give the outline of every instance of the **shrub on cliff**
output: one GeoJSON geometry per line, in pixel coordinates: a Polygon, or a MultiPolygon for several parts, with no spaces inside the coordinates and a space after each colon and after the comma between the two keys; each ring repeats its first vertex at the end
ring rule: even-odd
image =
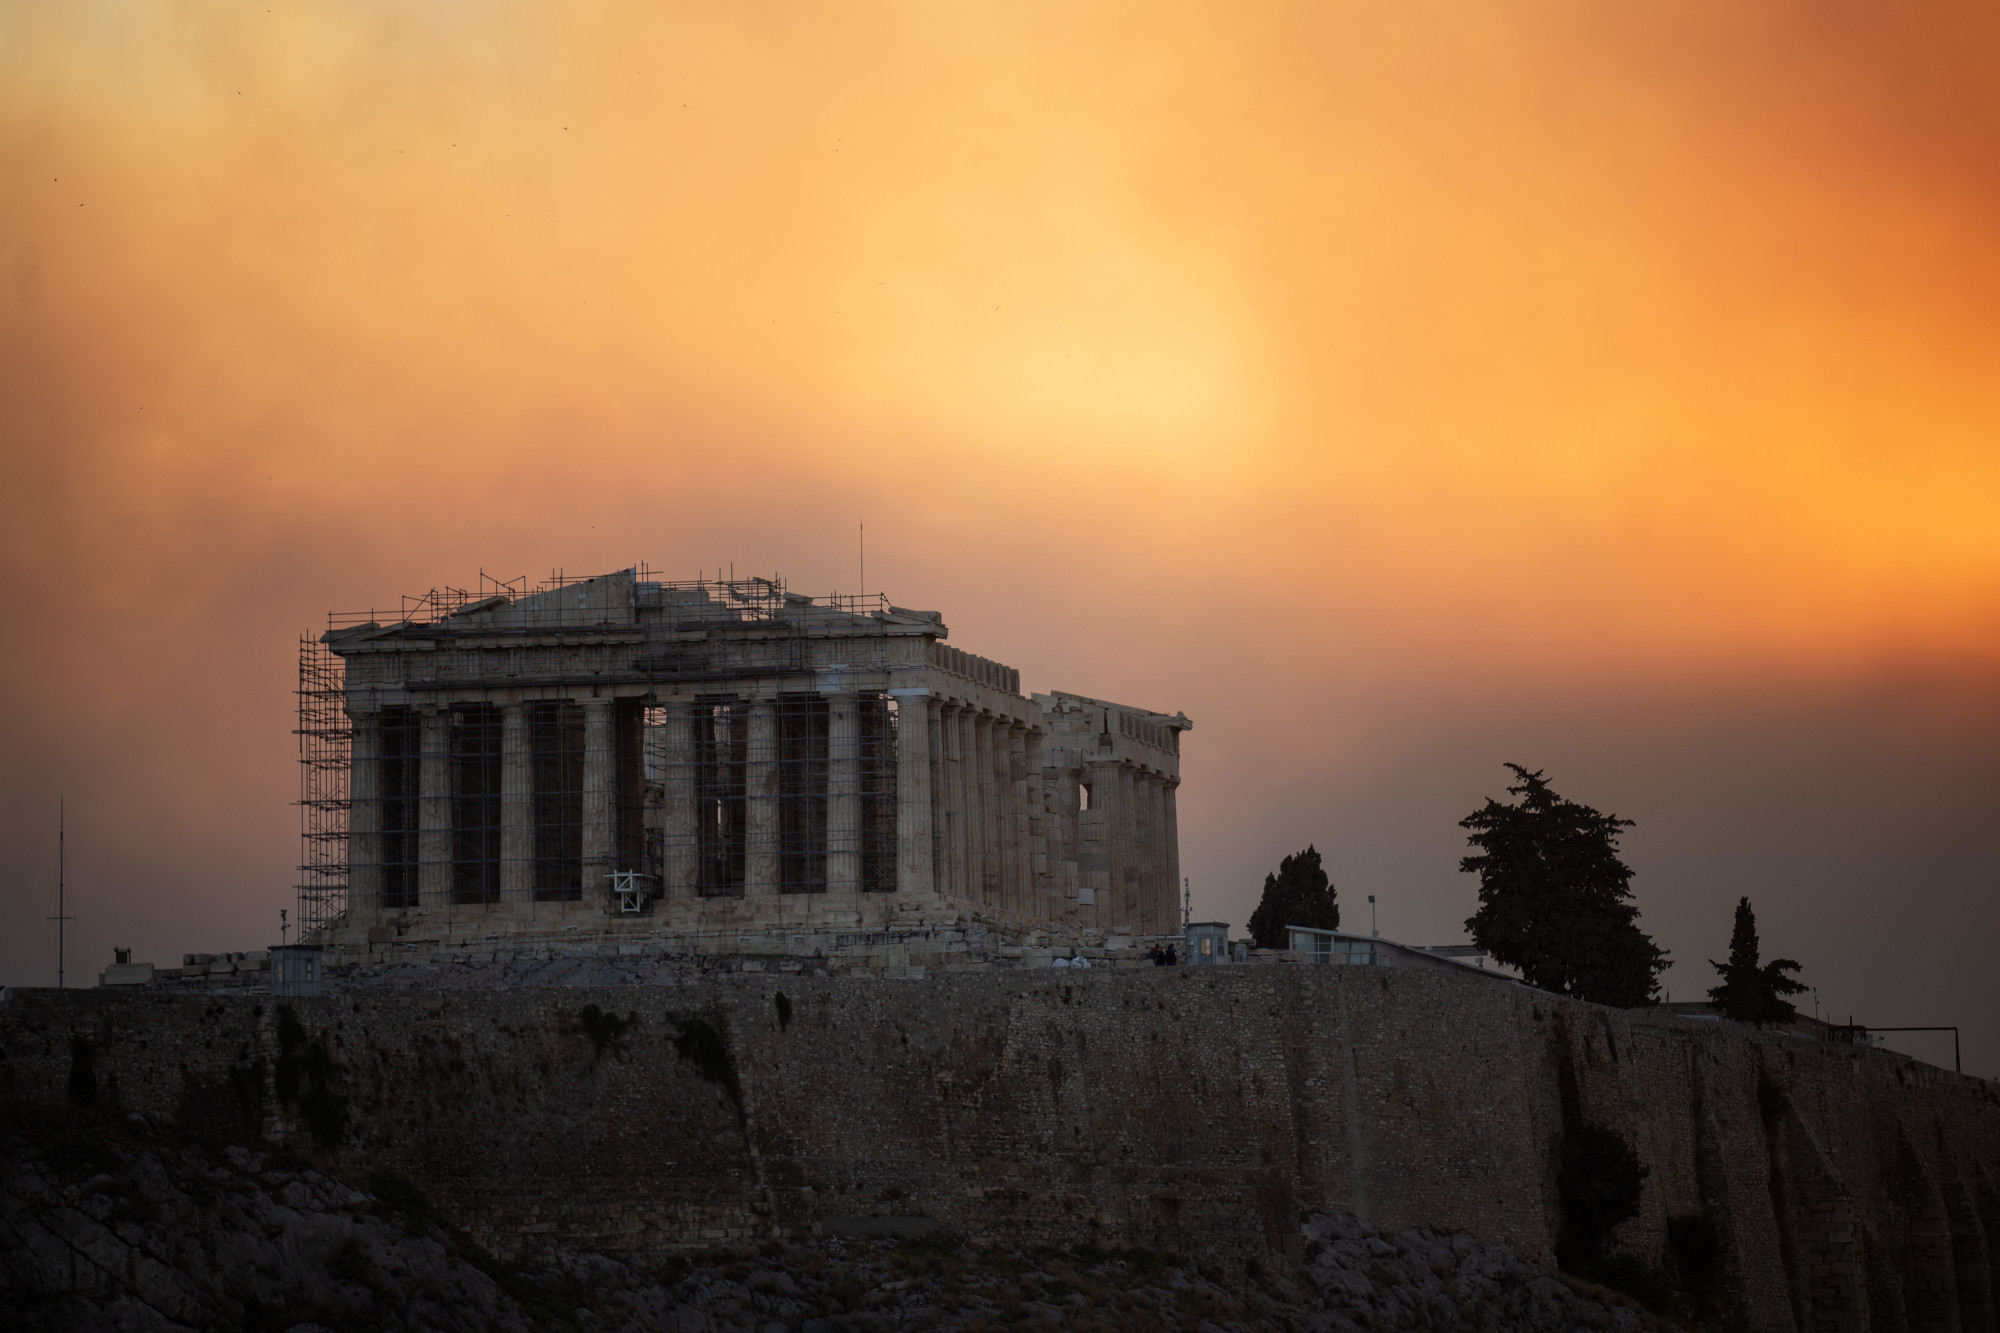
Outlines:
{"type": "Polygon", "coordinates": [[[1286,926],[1338,929],[1339,921],[1337,894],[1322,866],[1320,855],[1311,844],[1302,852],[1283,858],[1277,873],[1267,875],[1260,904],[1249,919],[1249,931],[1257,948],[1287,949],[1286,926]]]}
{"type": "Polygon", "coordinates": [[[1479,910],[1465,923],[1474,941],[1499,962],[1520,968],[1529,985],[1599,1003],[1631,1008],[1649,1001],[1659,974],[1668,958],[1639,927],[1629,888],[1632,871],[1617,857],[1618,830],[1633,823],[1559,797],[1539,772],[1508,764],[1520,781],[1506,789],[1521,800],[1508,806],[1489,798],[1483,807],[1459,822],[1480,854],[1463,857],[1460,870],[1480,876],[1479,910]]]}
{"type": "Polygon", "coordinates": [[[88,1038],[76,1033],[71,1040],[71,1064],[66,1085],[67,1098],[71,1104],[80,1107],[90,1107],[96,1105],[98,1089],[94,1066],[95,1052],[88,1038]]]}
{"type": "Polygon", "coordinates": [[[337,1150],[344,1136],[349,1118],[349,1100],[339,1093],[340,1070],[323,1036],[309,1038],[291,1005],[277,1008],[277,1030],[280,1052],[274,1067],[274,1083],[281,1102],[298,1109],[314,1141],[329,1152],[337,1150]]]}
{"type": "Polygon", "coordinates": [[[1736,1021],[1761,1024],[1789,1022],[1798,1011],[1783,997],[1806,990],[1803,984],[1784,974],[1800,970],[1801,963],[1783,958],[1759,965],[1760,946],[1753,909],[1747,896],[1740,899],[1735,912],[1729,963],[1710,963],[1722,977],[1721,984],[1707,992],[1726,1017],[1736,1021]]]}
{"type": "MultiPolygon", "coordinates": [[[[1571,1254],[1580,1259],[1602,1259],[1610,1254],[1610,1238],[1615,1227],[1638,1213],[1649,1168],[1643,1165],[1631,1145],[1615,1130],[1602,1124],[1583,1122],[1568,1125],[1563,1136],[1557,1175],[1558,1194],[1564,1217],[1564,1240],[1571,1254]]],[[[1565,1267],[1572,1266],[1566,1255],[1565,1267]]]]}
{"type": "Polygon", "coordinates": [[[1671,1216],[1667,1223],[1668,1240],[1681,1287],[1692,1297],[1696,1319],[1707,1319],[1716,1311],[1726,1275],[1727,1245],[1723,1231],[1711,1212],[1671,1216]]]}
{"type": "Polygon", "coordinates": [[[1558,1147],[1556,1181],[1562,1221],[1555,1249],[1559,1265],[1567,1273],[1629,1294],[1657,1313],[1666,1313],[1674,1303],[1672,1282],[1658,1267],[1612,1246],[1615,1227],[1637,1215],[1643,1203],[1644,1183],[1650,1173],[1628,1141],[1613,1127],[1585,1119],[1573,1062],[1565,1052],[1558,1062],[1558,1083],[1562,1114],[1562,1134],[1558,1147]]]}
{"type": "Polygon", "coordinates": [[[635,1011],[624,1017],[602,1010],[599,1005],[592,1003],[584,1006],[579,1014],[579,1029],[593,1044],[594,1058],[601,1059],[606,1050],[610,1049],[622,1056],[627,1050],[626,1038],[630,1030],[638,1026],[640,1021],[635,1011]]]}

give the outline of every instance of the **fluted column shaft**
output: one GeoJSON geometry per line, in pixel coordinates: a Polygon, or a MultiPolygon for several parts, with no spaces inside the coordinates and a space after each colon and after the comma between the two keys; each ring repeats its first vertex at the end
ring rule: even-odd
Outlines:
{"type": "Polygon", "coordinates": [[[961,709],[947,703],[940,708],[939,719],[942,778],[943,857],[946,895],[961,902],[967,898],[964,789],[963,780],[961,709]]]}
{"type": "Polygon", "coordinates": [[[896,735],[897,796],[897,893],[928,899],[936,893],[933,868],[933,802],[931,764],[932,738],[932,705],[928,691],[899,690],[896,735]]]}
{"type": "Polygon", "coordinates": [[[1098,847],[1103,857],[1103,886],[1095,895],[1095,925],[1108,930],[1125,925],[1121,906],[1122,868],[1120,828],[1127,812],[1120,799],[1117,762],[1090,762],[1090,809],[1097,817],[1098,847]]]}
{"type": "Polygon", "coordinates": [[[746,841],[745,896],[780,892],[780,772],[778,758],[778,723],[775,700],[758,698],[750,705],[746,757],[746,841]]]}
{"type": "Polygon", "coordinates": [[[611,700],[596,699],[583,701],[585,728],[581,859],[583,901],[594,901],[609,893],[607,874],[615,868],[613,705],[611,700]]]}
{"type": "Polygon", "coordinates": [[[432,708],[420,713],[419,832],[419,905],[425,909],[448,905],[451,896],[452,840],[449,738],[450,713],[446,708],[432,708]]]}
{"type": "Polygon", "coordinates": [[[978,900],[993,909],[1002,907],[1002,887],[998,827],[1000,821],[994,767],[994,723],[990,717],[979,715],[974,720],[977,815],[974,824],[978,836],[979,856],[978,900]]]}
{"type": "Polygon", "coordinates": [[[1159,934],[1172,933],[1178,929],[1178,914],[1174,909],[1177,891],[1168,878],[1165,850],[1164,789],[1162,781],[1156,774],[1148,773],[1143,777],[1149,841],[1147,860],[1148,890],[1148,914],[1151,920],[1150,933],[1159,934]]]}
{"type": "Polygon", "coordinates": [[[382,907],[381,840],[381,721],[379,713],[352,713],[348,828],[349,910],[357,916],[377,913],[382,907]]]}
{"type": "Polygon", "coordinates": [[[661,749],[661,779],[663,791],[664,892],[668,895],[693,895],[698,884],[700,858],[695,759],[695,706],[685,701],[674,701],[665,708],[665,721],[657,741],[661,749]]]}
{"type": "Polygon", "coordinates": [[[1115,769],[1120,816],[1117,822],[1118,867],[1116,884],[1122,922],[1128,929],[1136,931],[1142,928],[1142,898],[1143,864],[1138,834],[1142,812],[1138,802],[1134,769],[1122,764],[1115,769]]]}
{"type": "Polygon", "coordinates": [[[827,835],[827,885],[830,892],[859,893],[861,886],[861,831],[860,756],[856,696],[845,692],[831,696],[828,702],[827,835]]]}
{"type": "Polygon", "coordinates": [[[977,768],[978,764],[977,727],[976,714],[961,705],[956,722],[959,751],[958,779],[961,832],[958,838],[963,846],[964,879],[961,886],[964,899],[971,903],[981,903],[981,850],[977,768]]]}
{"type": "Polygon", "coordinates": [[[533,900],[534,836],[532,777],[533,768],[526,706],[511,704],[502,707],[501,768],[501,901],[506,902],[528,902],[533,900]]]}
{"type": "Polygon", "coordinates": [[[1016,721],[1006,723],[1000,734],[1005,743],[1004,756],[1000,756],[1000,768],[1005,782],[1003,804],[1006,814],[1003,849],[1003,865],[1006,882],[1007,910],[1016,917],[1031,921],[1039,915],[1030,897],[1028,881],[1030,868],[1026,845],[1029,819],[1027,809],[1026,726],[1016,721]]]}

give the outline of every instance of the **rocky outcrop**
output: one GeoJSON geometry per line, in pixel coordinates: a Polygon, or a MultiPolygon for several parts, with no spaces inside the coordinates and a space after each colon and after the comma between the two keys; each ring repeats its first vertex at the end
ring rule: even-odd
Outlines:
{"type": "Polygon", "coordinates": [[[378,1198],[332,1179],[304,1162],[228,1146],[184,1142],[138,1115],[115,1118],[14,1106],[0,1145],[0,1287],[6,1291],[12,1328],[69,1333],[190,1329],[280,1329],[305,1324],[449,1330],[524,1329],[531,1326],[491,1276],[464,1261],[437,1228],[409,1224],[378,1198]]]}
{"type": "Polygon", "coordinates": [[[185,1136],[136,1115],[114,1116],[16,1105],[0,1108],[0,1285],[8,1295],[8,1326],[29,1333],[176,1330],[525,1330],[542,1327],[640,1331],[745,1328],[826,1333],[849,1329],[1047,1327],[1362,1330],[1601,1330],[1636,1333],[1655,1322],[1608,1293],[1592,1292],[1519,1257],[1509,1247],[1423,1229],[1383,1233],[1343,1213],[1309,1218],[1301,1253],[1230,1275],[1145,1251],[973,1249],[939,1236],[769,1243],[650,1262],[550,1249],[520,1268],[485,1255],[398,1177],[344,1183],[304,1160],[185,1136]]]}

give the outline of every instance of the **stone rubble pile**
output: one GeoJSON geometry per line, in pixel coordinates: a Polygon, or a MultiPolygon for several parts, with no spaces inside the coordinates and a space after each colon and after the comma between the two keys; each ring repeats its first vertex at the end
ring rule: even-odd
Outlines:
{"type": "Polygon", "coordinates": [[[1609,1304],[1586,1295],[1537,1264],[1519,1259],[1509,1246],[1482,1243],[1466,1235],[1414,1229],[1382,1234],[1346,1214],[1315,1215],[1303,1228],[1308,1243],[1305,1282],[1311,1290],[1301,1321],[1307,1329],[1332,1333],[1384,1329],[1466,1330],[1549,1333],[1592,1328],[1610,1333],[1635,1333],[1659,1323],[1626,1304],[1609,1304]]]}

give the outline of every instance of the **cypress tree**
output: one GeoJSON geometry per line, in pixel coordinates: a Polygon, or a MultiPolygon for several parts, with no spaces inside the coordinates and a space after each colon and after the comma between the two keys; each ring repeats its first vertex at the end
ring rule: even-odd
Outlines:
{"type": "Polygon", "coordinates": [[[1783,957],[1760,965],[1760,946],[1754,913],[1749,898],[1741,897],[1736,908],[1728,963],[1710,963],[1721,976],[1721,984],[1709,990],[1709,997],[1728,1019],[1759,1024],[1789,1022],[1798,1011],[1783,997],[1805,991],[1805,985],[1784,974],[1801,970],[1801,963],[1783,957]]]}
{"type": "Polygon", "coordinates": [[[1304,851],[1284,858],[1275,874],[1267,874],[1260,903],[1249,920],[1249,931],[1257,947],[1268,949],[1288,948],[1287,926],[1339,929],[1337,894],[1322,866],[1320,855],[1311,844],[1304,851]]]}

